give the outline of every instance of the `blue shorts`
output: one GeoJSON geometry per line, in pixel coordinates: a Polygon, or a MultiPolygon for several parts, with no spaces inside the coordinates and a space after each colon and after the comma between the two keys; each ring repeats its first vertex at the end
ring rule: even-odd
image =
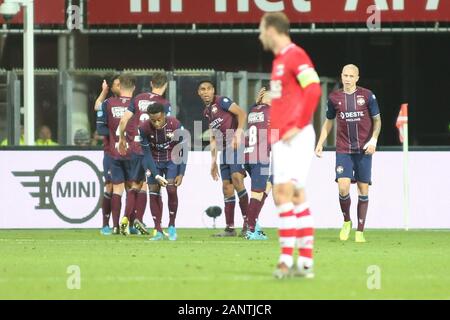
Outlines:
{"type": "Polygon", "coordinates": [[[246,176],[244,164],[244,155],[243,150],[239,157],[237,150],[233,150],[226,148],[228,149],[223,150],[221,155],[220,164],[220,172],[222,181],[227,180],[231,180],[232,174],[237,172],[241,173],[244,177],[246,176]],[[229,155],[227,157],[227,150],[229,155]]]}
{"type": "Polygon", "coordinates": [[[245,169],[249,174],[251,178],[251,191],[256,192],[264,192],[266,189],[268,181],[272,183],[272,176],[270,172],[270,164],[255,163],[257,164],[245,164],[245,169]]]}
{"type": "Polygon", "coordinates": [[[113,159],[111,163],[111,179],[113,184],[119,184],[125,182],[141,182],[145,181],[145,173],[142,164],[143,155],[137,155],[133,154],[130,159],[123,160],[121,159],[113,159]]]}
{"type": "Polygon", "coordinates": [[[131,181],[138,182],[143,182],[146,180],[145,177],[145,171],[143,165],[143,159],[144,157],[142,153],[142,155],[136,154],[132,154],[131,158],[132,166],[131,177],[131,181]]]}
{"type": "Polygon", "coordinates": [[[110,183],[112,179],[111,170],[111,166],[112,160],[113,160],[109,154],[105,153],[104,152],[103,163],[103,173],[105,185],[106,183],[110,183]]]}
{"type": "Polygon", "coordinates": [[[371,184],[371,175],[372,159],[372,155],[367,155],[362,153],[358,154],[348,154],[336,153],[336,181],[340,178],[351,178],[352,183],[359,182],[371,184]]]}
{"type": "MultiPolygon", "coordinates": [[[[178,165],[171,161],[156,161],[155,163],[157,170],[157,171],[155,175],[159,175],[166,178],[166,180],[175,179],[177,175],[178,177],[179,171],[179,165],[178,165]]],[[[153,175],[147,178],[147,183],[153,185],[158,184],[157,180],[155,179],[153,175]]]]}

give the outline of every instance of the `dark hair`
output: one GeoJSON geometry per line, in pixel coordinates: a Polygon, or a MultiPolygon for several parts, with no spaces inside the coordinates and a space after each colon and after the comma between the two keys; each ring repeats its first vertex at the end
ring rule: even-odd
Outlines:
{"type": "Polygon", "coordinates": [[[149,105],[147,109],[147,113],[149,114],[153,114],[164,113],[164,106],[162,104],[158,103],[154,103],[154,104],[149,105]]]}
{"type": "Polygon", "coordinates": [[[272,27],[279,33],[289,35],[290,24],[289,21],[288,17],[282,12],[275,12],[271,13],[265,13],[262,19],[265,21],[265,28],[272,27]]]}
{"type": "Polygon", "coordinates": [[[134,86],[135,88],[136,83],[136,79],[134,75],[130,73],[124,73],[120,75],[119,79],[121,86],[121,88],[126,89],[133,89],[134,86]]]}
{"type": "Polygon", "coordinates": [[[120,78],[120,74],[113,74],[110,78],[110,83],[111,85],[115,82],[114,81],[119,79],[120,78]]]}
{"type": "Polygon", "coordinates": [[[215,89],[215,85],[212,81],[207,79],[202,79],[204,80],[199,81],[197,87],[198,90],[202,84],[207,83],[211,84],[214,89],[215,89]]]}
{"type": "Polygon", "coordinates": [[[157,72],[153,74],[152,77],[151,81],[154,88],[160,88],[164,86],[168,81],[168,78],[165,72],[157,72]]]}

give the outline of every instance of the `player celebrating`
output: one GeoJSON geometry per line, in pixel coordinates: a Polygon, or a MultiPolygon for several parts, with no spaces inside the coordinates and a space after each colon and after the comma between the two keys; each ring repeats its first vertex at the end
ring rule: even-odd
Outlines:
{"type": "MultiPolygon", "coordinates": [[[[124,132],[130,119],[134,126],[139,126],[145,123],[149,118],[146,108],[155,103],[163,104],[166,115],[170,115],[171,111],[171,104],[163,97],[168,85],[167,75],[162,72],[158,72],[153,74],[150,84],[152,91],[139,94],[134,98],[133,102],[125,113],[121,120],[119,127],[119,131],[120,135],[119,140],[119,150],[122,154],[126,154],[126,146],[124,132]]],[[[147,200],[147,184],[143,181],[143,183],[136,197],[136,218],[134,221],[134,227],[139,230],[142,234],[149,234],[143,221],[147,200]]],[[[150,192],[150,204],[158,206],[162,213],[162,201],[160,193],[150,192]]],[[[143,158],[143,154],[141,149],[139,146],[137,157],[143,158]]]]}
{"type": "Polygon", "coordinates": [[[271,133],[273,168],[274,184],[273,194],[280,220],[279,234],[281,247],[281,255],[274,276],[278,278],[289,276],[292,269],[297,276],[313,277],[313,259],[312,255],[313,245],[313,225],[304,190],[309,169],[314,153],[315,134],[311,122],[321,94],[320,80],[308,55],[303,49],[291,42],[289,34],[289,21],[284,13],[267,13],[262,18],[260,25],[260,39],[265,50],[271,50],[275,56],[271,79],[271,133]],[[297,262],[297,268],[293,269],[294,262],[293,253],[296,243],[299,249],[299,256],[297,262]]]}
{"type": "MultiPolygon", "coordinates": [[[[110,216],[111,212],[111,202],[112,190],[111,175],[110,166],[112,159],[110,154],[109,145],[109,141],[108,136],[103,136],[103,143],[104,151],[103,160],[104,188],[104,193],[102,203],[102,209],[103,223],[101,231],[100,231],[102,235],[111,235],[112,231],[109,225],[110,216]]],[[[97,113],[101,108],[102,103],[104,102],[107,96],[109,91],[109,87],[106,81],[107,80],[103,80],[102,86],[102,90],[95,103],[94,109],[97,113]]],[[[120,88],[119,75],[115,75],[111,80],[111,92],[114,96],[118,96],[120,93],[120,88]]]]}
{"type": "Polygon", "coordinates": [[[245,167],[251,178],[251,197],[248,209],[248,229],[246,239],[251,240],[267,240],[267,236],[262,231],[258,229],[256,224],[261,210],[271,188],[270,161],[270,144],[268,130],[270,123],[270,100],[269,93],[263,87],[260,91],[256,100],[256,104],[251,110],[248,116],[248,127],[246,140],[245,159],[246,162],[245,167]]]}
{"type": "Polygon", "coordinates": [[[352,228],[352,224],[350,216],[350,209],[351,201],[349,192],[351,183],[357,183],[359,197],[357,209],[358,225],[355,237],[355,242],[366,242],[363,234],[368,208],[368,190],[371,183],[371,176],[372,156],[375,152],[378,138],[381,128],[381,118],[378,104],[375,95],[369,90],[356,85],[359,79],[359,70],[357,66],[350,64],[343,67],[342,76],[343,88],[332,92],[329,96],[326,117],[316,149],[316,156],[321,157],[324,143],[333,125],[333,121],[337,114],[336,155],[336,181],[338,182],[340,206],[344,217],[344,223],[340,233],[340,238],[343,242],[348,239],[352,228]]]}
{"type": "MultiPolygon", "coordinates": [[[[177,189],[181,184],[185,173],[189,148],[189,146],[181,149],[175,148],[179,143],[183,143],[189,139],[183,140],[183,136],[182,127],[179,121],[174,117],[166,117],[164,104],[155,103],[148,106],[148,112],[149,120],[145,121],[139,128],[141,139],[141,143],[144,153],[144,166],[147,172],[149,168],[149,161],[151,152],[156,163],[156,175],[164,176],[168,183],[167,185],[169,216],[169,221],[168,234],[169,240],[177,240],[177,235],[175,227],[175,222],[178,206],[178,200],[177,189]],[[177,161],[180,155],[182,157],[181,161],[177,161]]],[[[150,240],[156,241],[164,239],[164,233],[161,226],[162,214],[162,208],[157,201],[150,201],[150,206],[155,225],[156,234],[150,240]]],[[[157,181],[153,177],[149,177],[147,181],[151,194],[160,194],[160,186],[157,181]]]]}
{"type": "Polygon", "coordinates": [[[205,80],[200,82],[198,86],[198,94],[205,104],[204,115],[207,119],[209,123],[212,161],[211,170],[211,175],[214,181],[218,181],[219,177],[217,162],[218,141],[222,143],[221,148],[223,148],[220,166],[220,173],[222,180],[222,186],[225,202],[225,210],[226,227],[224,231],[214,236],[224,237],[236,236],[236,232],[234,226],[235,190],[238,194],[240,207],[244,221],[244,225],[241,233],[242,237],[246,235],[247,221],[248,195],[243,182],[245,175],[244,163],[242,145],[243,130],[246,120],[246,112],[229,98],[215,95],[215,89],[214,84],[210,81],[205,80]]]}

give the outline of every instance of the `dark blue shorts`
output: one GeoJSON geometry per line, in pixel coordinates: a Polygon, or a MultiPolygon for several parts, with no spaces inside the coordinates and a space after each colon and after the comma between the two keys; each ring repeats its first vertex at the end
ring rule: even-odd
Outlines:
{"type": "Polygon", "coordinates": [[[143,165],[143,160],[144,156],[142,155],[137,154],[133,154],[131,158],[132,163],[131,180],[131,181],[138,182],[144,182],[145,180],[145,171],[143,165]]]}
{"type": "Polygon", "coordinates": [[[112,180],[113,184],[117,184],[125,182],[141,182],[145,181],[145,173],[142,164],[143,155],[138,155],[132,154],[131,159],[124,160],[113,159],[111,163],[111,172],[112,180]]]}
{"type": "Polygon", "coordinates": [[[245,164],[245,169],[249,174],[251,178],[251,191],[256,192],[264,192],[267,186],[267,182],[272,182],[272,176],[270,172],[270,164],[255,163],[257,164],[245,164]]]}
{"type": "Polygon", "coordinates": [[[371,175],[372,159],[372,155],[360,154],[346,154],[336,153],[336,165],[335,169],[336,173],[336,181],[340,178],[351,178],[352,183],[359,182],[371,184],[371,175]]]}
{"type": "Polygon", "coordinates": [[[222,181],[227,180],[231,180],[231,175],[237,172],[241,173],[244,177],[246,176],[244,164],[244,155],[243,150],[240,154],[235,150],[230,149],[226,148],[228,149],[223,150],[221,155],[220,164],[220,172],[222,181]],[[229,154],[229,156],[226,155],[229,154]]]}
{"type": "MultiPolygon", "coordinates": [[[[176,177],[179,173],[179,165],[178,165],[171,161],[156,161],[155,163],[157,170],[156,174],[154,175],[159,175],[166,178],[166,180],[175,179],[176,177]]],[[[147,183],[150,184],[158,184],[157,180],[155,179],[153,175],[147,178],[147,183]]]]}
{"type": "Polygon", "coordinates": [[[104,152],[103,163],[103,173],[105,185],[106,183],[110,183],[112,179],[111,170],[111,163],[113,159],[112,158],[109,154],[105,153],[104,152]]]}

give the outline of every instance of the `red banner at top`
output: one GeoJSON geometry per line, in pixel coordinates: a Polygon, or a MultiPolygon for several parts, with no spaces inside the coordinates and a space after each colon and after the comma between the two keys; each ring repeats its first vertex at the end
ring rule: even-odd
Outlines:
{"type": "MultiPolygon", "coordinates": [[[[65,24],[65,0],[34,0],[34,25],[46,25],[65,24]]],[[[8,24],[23,24],[23,9],[21,6],[20,12],[10,21],[8,21],[8,24]]],[[[4,25],[5,21],[0,15],[0,23],[4,25]]],[[[0,4],[4,2],[4,0],[0,0],[0,4]]]]}
{"type": "Polygon", "coordinates": [[[378,7],[381,22],[450,22],[450,0],[444,0],[121,0],[115,1],[113,6],[111,0],[89,0],[88,5],[87,20],[89,25],[144,24],[251,24],[258,23],[262,15],[266,12],[284,11],[289,17],[292,23],[363,23],[375,15],[375,11],[378,7]]]}

